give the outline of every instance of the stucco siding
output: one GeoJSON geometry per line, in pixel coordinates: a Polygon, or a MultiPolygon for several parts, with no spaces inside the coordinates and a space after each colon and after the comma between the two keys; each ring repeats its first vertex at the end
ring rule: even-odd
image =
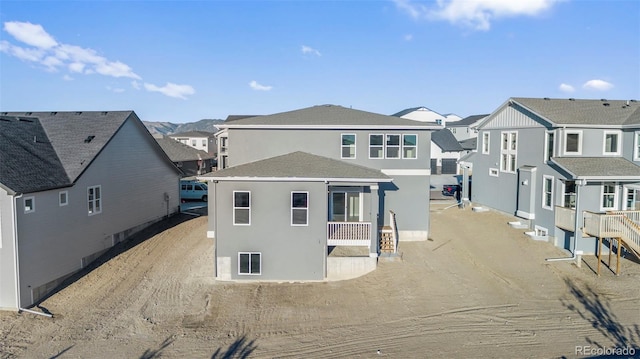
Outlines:
{"type": "Polygon", "coordinates": [[[32,304],[29,293],[34,290],[34,301],[40,292],[35,289],[80,269],[83,264],[87,264],[98,254],[124,238],[140,226],[162,218],[177,211],[179,204],[178,185],[180,176],[153,146],[157,146],[139,122],[130,119],[125,122],[119,131],[72,187],[29,194],[35,198],[35,212],[24,214],[22,201],[18,209],[18,218],[21,288],[22,305],[32,304]],[[91,186],[100,186],[101,198],[101,213],[89,215],[87,189],[91,186]],[[59,205],[59,194],[61,190],[68,191],[68,204],[64,206],[59,205]]]}
{"type": "Polygon", "coordinates": [[[385,183],[380,185],[380,189],[384,191],[380,197],[381,203],[381,216],[384,216],[384,225],[389,225],[389,211],[393,211],[396,215],[397,227],[400,236],[400,240],[426,240],[428,235],[430,218],[429,213],[430,190],[429,185],[429,176],[393,176],[394,180],[393,183],[385,183]],[[419,232],[413,234],[410,232],[419,232]]]}
{"type": "Polygon", "coordinates": [[[218,258],[228,258],[229,268],[217,268],[218,273],[229,273],[230,279],[239,280],[321,280],[325,278],[326,252],[326,228],[328,208],[327,187],[323,182],[220,182],[210,184],[210,192],[215,191],[215,211],[209,215],[215,217],[216,252],[218,258]],[[291,195],[292,191],[309,191],[308,226],[291,226],[291,195]],[[251,214],[250,225],[233,225],[233,191],[250,191],[251,214]],[[261,253],[261,275],[238,275],[238,256],[239,252],[261,253]]]}

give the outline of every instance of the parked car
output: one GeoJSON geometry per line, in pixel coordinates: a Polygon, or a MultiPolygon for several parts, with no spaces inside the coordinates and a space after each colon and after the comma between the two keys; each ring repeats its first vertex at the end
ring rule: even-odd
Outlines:
{"type": "Polygon", "coordinates": [[[208,188],[206,184],[198,181],[192,180],[180,180],[180,198],[183,203],[187,200],[200,200],[206,202],[208,199],[208,188]]]}
{"type": "Polygon", "coordinates": [[[460,187],[460,185],[456,184],[450,184],[448,185],[443,185],[442,194],[445,196],[453,196],[455,195],[457,191],[461,190],[460,187]]]}

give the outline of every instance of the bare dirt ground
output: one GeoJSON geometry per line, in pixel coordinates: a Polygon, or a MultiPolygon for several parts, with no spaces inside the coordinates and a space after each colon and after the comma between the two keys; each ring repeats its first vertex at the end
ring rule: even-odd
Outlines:
{"type": "Polygon", "coordinates": [[[545,258],[566,256],[563,252],[547,243],[532,241],[519,230],[508,227],[510,217],[493,211],[481,213],[455,208],[444,209],[451,201],[433,201],[430,241],[401,243],[402,261],[380,262],[377,271],[353,280],[316,283],[253,283],[245,284],[217,282],[212,278],[213,264],[212,241],[206,238],[206,217],[191,217],[118,254],[41,303],[41,307],[54,314],[53,319],[26,313],[0,312],[0,358],[41,358],[236,358],[384,357],[395,358],[539,358],[596,356],[599,352],[576,353],[576,347],[609,348],[633,347],[640,354],[640,264],[625,259],[622,263],[622,274],[617,277],[604,266],[600,278],[589,268],[595,266],[595,257],[587,257],[581,268],[569,262],[546,263],[545,258]]]}

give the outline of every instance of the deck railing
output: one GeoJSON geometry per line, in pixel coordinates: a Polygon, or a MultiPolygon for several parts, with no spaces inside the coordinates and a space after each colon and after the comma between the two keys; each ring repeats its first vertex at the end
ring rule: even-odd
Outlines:
{"type": "Polygon", "coordinates": [[[555,223],[556,227],[574,232],[575,232],[575,209],[568,208],[559,206],[555,206],[555,223]]]}
{"type": "MultiPolygon", "coordinates": [[[[601,214],[584,211],[584,227],[583,231],[587,234],[595,237],[608,238],[622,238],[624,242],[628,244],[635,252],[640,252],[640,227],[629,217],[625,214],[601,214]]],[[[632,213],[637,211],[628,211],[632,213]]]]}
{"type": "Polygon", "coordinates": [[[327,222],[327,245],[332,246],[370,246],[371,242],[371,222],[327,222]]]}

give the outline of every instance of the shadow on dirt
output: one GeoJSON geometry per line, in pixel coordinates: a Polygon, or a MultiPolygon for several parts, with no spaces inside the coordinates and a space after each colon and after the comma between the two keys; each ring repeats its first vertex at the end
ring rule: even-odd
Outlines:
{"type": "Polygon", "coordinates": [[[162,351],[166,348],[173,343],[174,339],[173,340],[170,336],[162,342],[158,348],[154,350],[150,349],[145,350],[145,351],[140,357],[140,359],[147,359],[160,358],[162,355],[162,351]]]}
{"type": "Polygon", "coordinates": [[[255,340],[248,341],[246,334],[237,339],[227,347],[224,352],[222,348],[218,348],[211,357],[211,359],[244,359],[248,358],[257,347],[255,344],[255,340]]]}
{"type": "Polygon", "coordinates": [[[593,358],[631,358],[640,353],[640,327],[637,323],[630,327],[626,327],[622,325],[612,309],[609,300],[587,284],[581,284],[565,277],[565,283],[573,296],[577,300],[580,305],[575,305],[570,301],[563,299],[562,304],[568,309],[576,313],[606,338],[611,343],[601,343],[596,340],[589,337],[584,337],[587,345],[580,347],[576,347],[576,354],[582,353],[584,357],[593,358]],[[616,350],[620,352],[613,352],[616,350]]]}

